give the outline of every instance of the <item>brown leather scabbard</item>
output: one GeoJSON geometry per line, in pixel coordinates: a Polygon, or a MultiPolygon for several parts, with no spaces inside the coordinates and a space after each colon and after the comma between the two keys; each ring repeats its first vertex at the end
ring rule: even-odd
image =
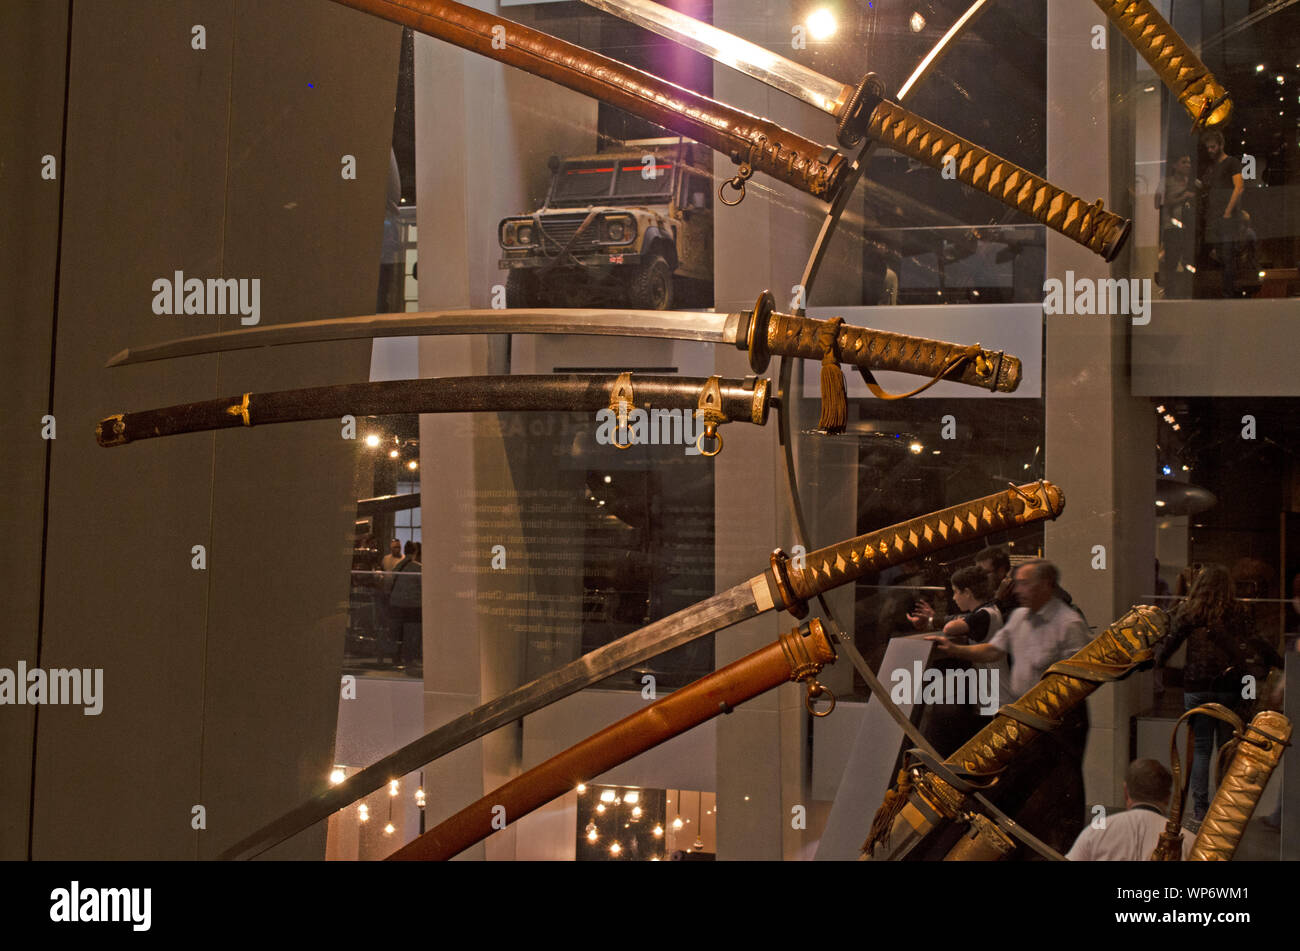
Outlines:
{"type": "Polygon", "coordinates": [[[334,0],[339,3],[403,25],[541,77],[623,109],[704,144],[742,165],[766,174],[823,200],[832,201],[847,167],[844,156],[832,148],[814,142],[769,121],[728,106],[630,66],[501,17],[447,0],[334,0]]]}
{"type": "Polygon", "coordinates": [[[796,680],[808,683],[807,702],[811,711],[814,699],[827,693],[813,678],[823,665],[833,662],[836,655],[819,620],[814,620],[781,636],[780,640],[672,693],[519,776],[422,835],[390,856],[390,860],[447,860],[499,829],[619,764],[718,715],[730,712],[735,706],[787,681],[796,680]]]}

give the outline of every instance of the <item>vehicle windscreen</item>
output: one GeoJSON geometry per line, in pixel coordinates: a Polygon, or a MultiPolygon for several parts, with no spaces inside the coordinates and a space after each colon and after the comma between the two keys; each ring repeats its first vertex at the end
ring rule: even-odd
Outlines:
{"type": "Polygon", "coordinates": [[[562,166],[555,181],[552,202],[577,203],[597,203],[612,199],[625,200],[633,199],[643,202],[669,201],[671,190],[673,165],[670,161],[656,158],[653,163],[644,163],[640,159],[604,162],[573,163],[562,166]]]}

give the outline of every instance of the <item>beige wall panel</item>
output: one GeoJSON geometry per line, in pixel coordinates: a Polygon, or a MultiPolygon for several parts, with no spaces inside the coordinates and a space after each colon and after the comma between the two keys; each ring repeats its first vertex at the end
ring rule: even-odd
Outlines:
{"type": "MultiPolygon", "coordinates": [[[[40,437],[40,419],[48,412],[50,355],[62,167],[58,164],[55,179],[42,179],[42,157],[61,158],[67,36],[66,6],[34,0],[0,5],[0,184],[0,301],[0,370],[6,409],[0,422],[0,519],[6,527],[7,544],[0,547],[0,577],[5,578],[5,610],[0,626],[0,666],[13,668],[19,659],[36,664],[47,449],[54,448],[40,437]]],[[[0,775],[0,859],[20,859],[27,855],[34,707],[6,707],[0,717],[0,761],[7,765],[0,775]]]]}
{"type": "MultiPolygon", "coordinates": [[[[365,379],[369,349],[362,344],[204,358],[108,371],[99,368],[121,346],[238,326],[238,318],[156,316],[151,283],[179,268],[189,277],[260,278],[262,324],[373,310],[400,31],[389,25],[324,3],[105,3],[76,6],[56,400],[61,439],[53,461],[44,666],[104,667],[104,713],[90,718],[69,707],[43,709],[38,732],[36,858],[206,858],[320,788],[331,760],[348,582],[354,451],[331,422],[162,440],[105,451],[91,441],[94,420],[113,412],[265,389],[365,379]],[[339,160],[344,152],[357,156],[357,181],[342,181],[339,160]],[[207,546],[207,570],[191,568],[191,545],[207,546]],[[191,830],[191,806],[207,808],[207,831],[191,830]],[[206,29],[206,50],[190,47],[195,23],[206,29]]],[[[302,838],[276,854],[310,857],[323,855],[323,832],[302,838]]]]}

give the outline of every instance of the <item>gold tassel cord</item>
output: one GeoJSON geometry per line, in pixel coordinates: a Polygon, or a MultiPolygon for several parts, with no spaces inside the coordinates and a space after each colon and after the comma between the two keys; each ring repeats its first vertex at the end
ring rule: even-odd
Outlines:
{"type": "Polygon", "coordinates": [[[840,363],[837,345],[840,328],[844,322],[842,318],[836,317],[825,322],[819,330],[818,341],[822,354],[820,383],[821,399],[821,410],[819,428],[828,433],[839,433],[844,431],[847,421],[847,400],[846,385],[840,363]]]}

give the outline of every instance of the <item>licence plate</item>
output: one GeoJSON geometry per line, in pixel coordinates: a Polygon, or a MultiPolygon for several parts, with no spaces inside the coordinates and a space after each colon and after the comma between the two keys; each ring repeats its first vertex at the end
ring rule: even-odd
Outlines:
{"type": "Polygon", "coordinates": [[[617,255],[609,255],[609,263],[614,264],[624,264],[624,257],[621,253],[617,255]]]}

